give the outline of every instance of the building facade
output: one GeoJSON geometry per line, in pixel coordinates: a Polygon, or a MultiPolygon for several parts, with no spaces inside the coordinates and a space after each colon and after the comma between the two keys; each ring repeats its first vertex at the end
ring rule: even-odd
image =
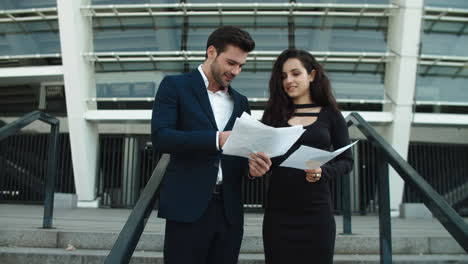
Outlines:
{"type": "MultiPolygon", "coordinates": [[[[111,194],[100,191],[104,180],[104,163],[118,171],[119,188],[131,202],[135,200],[142,182],[134,177],[143,166],[139,152],[134,150],[148,143],[152,103],[159,84],[164,76],[194,70],[204,59],[206,38],[219,25],[237,25],[250,32],[257,44],[240,76],[233,82],[233,87],[248,97],[255,116],[260,118],[268,95],[267,85],[273,61],[286,48],[308,49],[323,64],[328,73],[344,115],[352,111],[358,112],[382,134],[401,156],[407,159],[411,144],[424,143],[465,148],[468,144],[468,29],[468,2],[461,0],[254,0],[73,0],[2,0],[0,5],[0,119],[6,124],[30,111],[39,109],[61,118],[61,131],[69,136],[74,185],[80,207],[96,207],[111,194]],[[105,146],[100,138],[117,134],[126,136],[116,143],[123,154],[115,164],[106,161],[102,153],[105,146]]],[[[452,157],[438,167],[437,174],[448,177],[455,173],[462,179],[455,184],[467,190],[466,163],[449,163],[464,158],[452,157]],[[448,165],[453,170],[444,170],[448,165]]],[[[390,170],[391,205],[397,215],[398,205],[403,201],[404,183],[395,172],[390,170]]],[[[39,124],[34,124],[29,129],[39,133],[47,130],[39,124]]],[[[352,139],[363,139],[357,130],[350,129],[352,139]]],[[[357,163],[356,172],[365,169],[357,163]]],[[[428,147],[424,153],[433,151],[428,147]]]]}

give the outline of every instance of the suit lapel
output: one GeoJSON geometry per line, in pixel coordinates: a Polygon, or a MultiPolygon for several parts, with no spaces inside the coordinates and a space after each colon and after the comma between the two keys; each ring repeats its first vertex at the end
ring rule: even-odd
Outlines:
{"type": "Polygon", "coordinates": [[[232,128],[237,117],[241,115],[239,114],[243,114],[238,112],[242,111],[241,110],[241,98],[239,94],[230,87],[229,88],[229,92],[233,100],[234,107],[230,118],[224,129],[225,131],[228,130],[232,130],[232,128]]]}
{"type": "Polygon", "coordinates": [[[198,70],[193,71],[191,75],[193,80],[192,85],[192,89],[200,103],[201,106],[203,110],[207,116],[210,122],[216,130],[218,128],[217,127],[213,112],[208,96],[207,88],[206,87],[203,79],[201,75],[198,70]]]}

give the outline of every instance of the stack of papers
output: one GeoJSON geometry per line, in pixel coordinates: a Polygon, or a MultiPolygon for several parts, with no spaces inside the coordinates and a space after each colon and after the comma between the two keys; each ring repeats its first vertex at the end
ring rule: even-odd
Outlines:
{"type": "Polygon", "coordinates": [[[355,142],[332,152],[330,152],[315,148],[302,145],[302,146],[293,153],[284,161],[279,165],[285,167],[289,167],[303,170],[310,169],[316,169],[323,165],[343,152],[358,142],[359,141],[355,141],[355,142]]]}
{"type": "Polygon", "coordinates": [[[271,157],[279,156],[285,154],[288,150],[299,138],[305,130],[302,126],[296,126],[280,128],[271,127],[263,124],[248,114],[244,112],[240,118],[237,118],[231,133],[223,147],[223,154],[238,156],[249,158],[252,153],[262,152],[271,157]]]}

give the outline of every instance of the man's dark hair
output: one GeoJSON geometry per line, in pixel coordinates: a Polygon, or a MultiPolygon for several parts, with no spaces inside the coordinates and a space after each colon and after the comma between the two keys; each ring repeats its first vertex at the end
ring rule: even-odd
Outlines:
{"type": "Polygon", "coordinates": [[[237,47],[246,52],[251,52],[255,47],[255,42],[251,37],[249,33],[237,27],[233,26],[222,26],[215,30],[209,37],[207,41],[207,48],[212,45],[216,48],[218,55],[225,51],[227,45],[231,45],[237,47]]]}

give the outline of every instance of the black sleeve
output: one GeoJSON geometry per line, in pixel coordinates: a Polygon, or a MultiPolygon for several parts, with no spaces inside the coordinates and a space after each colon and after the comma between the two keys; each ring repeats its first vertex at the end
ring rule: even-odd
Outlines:
{"type": "MultiPolygon", "coordinates": [[[[343,175],[348,173],[352,170],[353,160],[351,149],[348,149],[339,155],[329,162],[325,164],[321,167],[323,176],[326,181],[330,181],[332,179],[343,175]]],[[[330,115],[331,123],[330,134],[331,140],[331,144],[335,150],[343,147],[350,144],[348,129],[346,122],[341,113],[333,111],[332,110],[330,115]]]]}

